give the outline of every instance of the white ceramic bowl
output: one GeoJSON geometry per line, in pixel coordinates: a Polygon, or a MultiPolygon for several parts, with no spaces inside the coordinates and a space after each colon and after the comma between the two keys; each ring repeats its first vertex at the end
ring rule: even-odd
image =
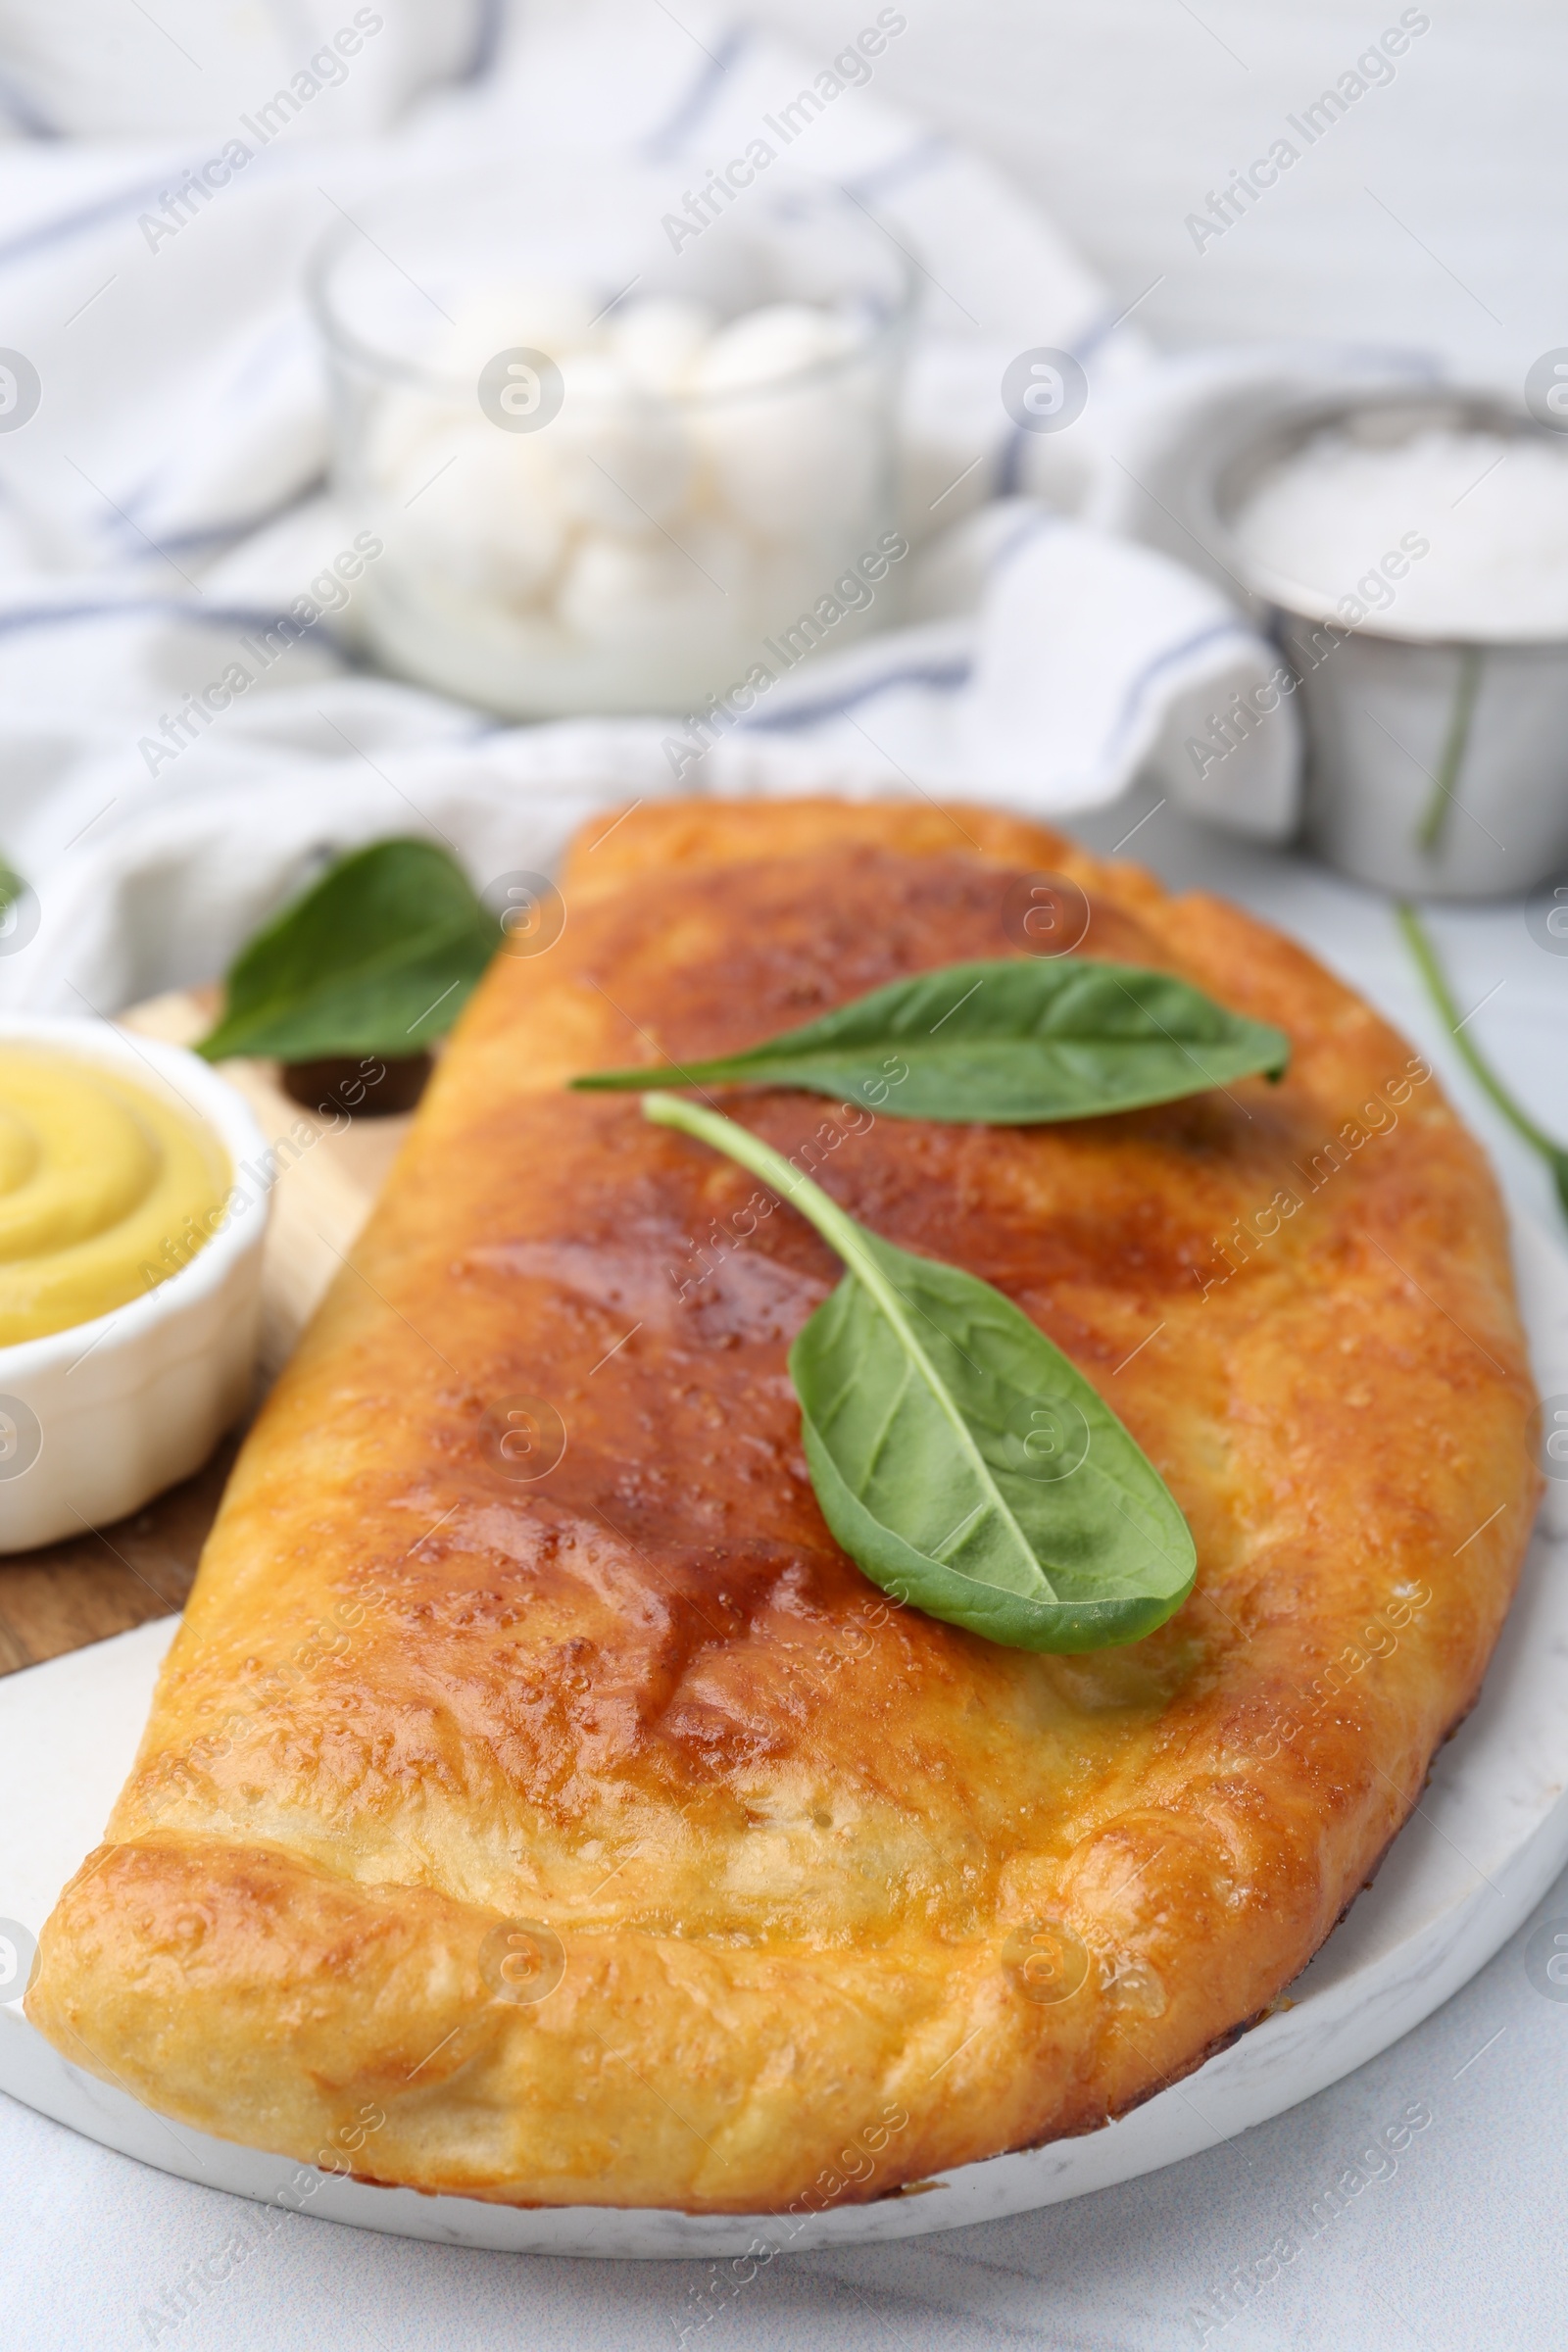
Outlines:
{"type": "Polygon", "coordinates": [[[247,1405],[258,1340],[262,1255],[270,1203],[264,1137],[243,1099],[190,1052],[123,1033],[105,1021],[17,1014],[0,1017],[0,1043],[35,1044],[103,1067],[201,1120],[221,1141],[233,1174],[227,1220],[187,1265],[149,1292],[102,1316],[44,1337],[0,1348],[0,1554],[43,1544],[117,1520],[197,1469],[247,1405]]]}

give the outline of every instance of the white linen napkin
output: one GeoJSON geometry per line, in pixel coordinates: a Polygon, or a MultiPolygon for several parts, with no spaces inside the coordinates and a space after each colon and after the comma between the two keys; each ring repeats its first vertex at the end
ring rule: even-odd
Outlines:
{"type": "Polygon", "coordinates": [[[476,871],[547,867],[573,816],[616,796],[823,789],[987,798],[1049,817],[1106,803],[1150,770],[1185,805],[1249,834],[1279,838],[1294,823],[1298,748],[1291,704],[1218,764],[1194,755],[1193,739],[1279,662],[1190,536],[1165,524],[1200,395],[1190,361],[1171,379],[1053,228],[986,165],[930,137],[859,80],[714,18],[619,9],[610,1],[549,27],[514,24],[464,82],[428,93],[383,135],[327,141],[304,111],[198,202],[187,173],[218,149],[220,123],[181,147],[17,139],[0,150],[0,338],[37,370],[37,413],[0,437],[0,847],[35,895],[0,940],[0,1003],[99,1009],[212,971],[325,851],[395,830],[444,834],[476,871]],[[328,227],[379,188],[519,153],[711,165],[800,88],[844,84],[799,140],[799,168],[848,187],[918,260],[925,294],[904,422],[905,623],[802,665],[716,742],[672,717],[501,727],[469,708],[364,671],[350,608],[329,612],[217,719],[178,722],[181,706],[287,609],[353,534],[326,489],[326,380],[300,288],[304,260],[328,227]],[[1041,347],[1074,354],[1088,375],[1088,407],[1065,431],[1024,430],[1003,405],[1004,369],[1041,347]]]}

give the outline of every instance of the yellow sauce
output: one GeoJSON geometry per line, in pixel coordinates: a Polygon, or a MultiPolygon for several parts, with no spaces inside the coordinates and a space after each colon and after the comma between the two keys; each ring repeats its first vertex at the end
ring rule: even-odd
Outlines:
{"type": "Polygon", "coordinates": [[[229,1190],[232,1170],[212,1130],[105,1067],[44,1049],[0,1046],[0,1346],[54,1333],[108,1313],[181,1269],[217,1229],[229,1190]]]}

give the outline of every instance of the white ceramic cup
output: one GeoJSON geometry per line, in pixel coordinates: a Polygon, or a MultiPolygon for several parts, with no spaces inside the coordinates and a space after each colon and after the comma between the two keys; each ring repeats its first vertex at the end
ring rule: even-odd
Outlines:
{"type": "Polygon", "coordinates": [[[245,1101],[196,1054],[87,1019],[9,1014],[0,1017],[0,1042],[41,1047],[104,1068],[201,1121],[220,1142],[230,1161],[231,1187],[224,1223],[180,1271],[110,1313],[46,1336],[0,1348],[0,1554],[40,1545],[115,1521],[196,1470],[247,1406],[257,1349],[262,1259],[270,1198],[261,1182],[241,1180],[242,1163],[265,1166],[265,1140],[245,1101]]]}

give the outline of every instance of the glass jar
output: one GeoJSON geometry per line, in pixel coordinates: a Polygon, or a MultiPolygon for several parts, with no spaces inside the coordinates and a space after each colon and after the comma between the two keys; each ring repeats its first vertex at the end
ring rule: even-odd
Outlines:
{"type": "Polygon", "coordinates": [[[312,270],[313,301],[332,358],[335,483],[355,524],[380,544],[365,574],[360,615],[371,650],[392,670],[513,718],[688,710],[750,680],[753,695],[808,654],[837,648],[891,618],[896,579],[894,410],[914,293],[909,257],[848,196],[783,176],[717,196],[618,170],[473,175],[383,196],[333,230],[312,270]]]}

